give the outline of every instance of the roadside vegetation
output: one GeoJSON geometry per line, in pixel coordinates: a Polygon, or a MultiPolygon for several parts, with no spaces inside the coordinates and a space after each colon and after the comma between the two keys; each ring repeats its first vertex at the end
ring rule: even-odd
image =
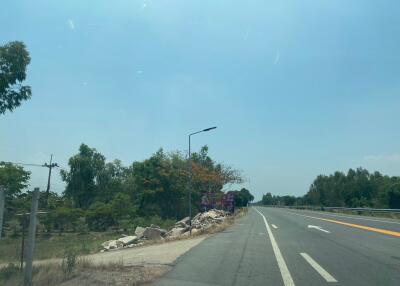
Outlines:
{"type": "MultiPolygon", "coordinates": [[[[166,153],[161,149],[144,161],[134,162],[129,166],[123,166],[119,159],[107,163],[104,156],[95,149],[82,143],[78,152],[69,159],[69,168],[61,170],[62,177],[66,184],[65,191],[61,194],[50,192],[47,201],[45,192],[41,190],[39,198],[39,210],[48,212],[39,215],[35,259],[43,259],[62,256],[63,249],[70,247],[81,254],[97,252],[101,243],[113,237],[133,233],[137,226],[157,225],[167,230],[177,221],[188,215],[187,195],[188,169],[188,159],[180,152],[166,153]]],[[[6,188],[6,207],[2,241],[0,245],[0,262],[11,261],[18,261],[21,251],[21,237],[23,226],[27,229],[28,221],[27,215],[17,215],[29,212],[32,193],[26,190],[31,174],[22,167],[0,161],[0,184],[6,188]]],[[[195,215],[200,209],[201,194],[212,193],[218,204],[224,193],[222,189],[226,184],[242,183],[241,173],[228,166],[215,162],[208,154],[208,149],[205,145],[199,152],[192,154],[192,203],[192,210],[195,215]]],[[[239,191],[230,191],[234,195],[236,207],[246,206],[254,198],[246,188],[239,191]]]]}
{"type": "MultiPolygon", "coordinates": [[[[324,175],[318,176],[311,185],[309,190],[303,197],[287,196],[275,196],[270,193],[264,194],[260,203],[264,205],[303,206],[312,206],[320,208],[327,207],[367,208],[377,208],[400,209],[400,177],[383,175],[378,172],[371,173],[361,167],[355,170],[351,169],[346,173],[338,172],[328,176],[324,175]]],[[[382,216],[389,217],[399,217],[395,214],[376,214],[365,211],[356,211],[357,214],[382,216]]],[[[354,211],[334,210],[337,212],[343,212],[351,214],[355,213],[354,211]]]]}
{"type": "MultiPolygon", "coordinates": [[[[43,260],[34,264],[33,275],[33,285],[61,285],[66,286],[71,285],[147,285],[157,279],[170,270],[170,266],[166,265],[152,265],[145,264],[141,265],[129,266],[125,265],[123,260],[108,262],[107,263],[99,262],[94,263],[91,258],[82,255],[91,249],[97,252],[100,246],[100,241],[109,238],[115,238],[115,233],[91,233],[86,235],[64,234],[61,236],[55,236],[48,240],[38,239],[38,243],[36,247],[36,259],[43,259],[57,257],[60,259],[43,260]]],[[[170,241],[189,239],[195,237],[212,234],[223,231],[227,229],[234,224],[235,220],[240,218],[249,212],[247,207],[236,208],[234,215],[226,217],[223,223],[215,224],[208,228],[192,234],[192,236],[186,235],[162,240],[148,241],[146,245],[158,244],[170,241]]],[[[23,285],[23,274],[17,262],[7,262],[0,260],[0,281],[0,285],[18,286],[23,285]]],[[[6,251],[13,248],[6,239],[1,248],[3,252],[0,257],[5,257],[2,255],[14,255],[6,251]]],[[[18,251],[18,244],[14,249],[18,251]]]]}

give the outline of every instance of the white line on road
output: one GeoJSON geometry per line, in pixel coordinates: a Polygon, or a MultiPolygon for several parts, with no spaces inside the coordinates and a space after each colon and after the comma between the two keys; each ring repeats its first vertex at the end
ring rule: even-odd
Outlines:
{"type": "Polygon", "coordinates": [[[277,229],[278,228],[275,224],[271,224],[274,229],[277,229]]]}
{"type": "Polygon", "coordinates": [[[325,230],[322,228],[318,226],[310,225],[308,225],[308,228],[316,229],[326,233],[330,233],[330,231],[325,230]]]}
{"type": "Polygon", "coordinates": [[[312,258],[306,253],[300,253],[300,254],[315,270],[328,282],[338,282],[337,280],[324,269],[312,258]]]}
{"type": "Polygon", "coordinates": [[[256,209],[255,209],[262,217],[264,221],[267,230],[272,246],[281,274],[283,281],[285,286],[295,286],[294,282],[289,271],[276,241],[271,230],[267,221],[264,215],[256,209]]]}

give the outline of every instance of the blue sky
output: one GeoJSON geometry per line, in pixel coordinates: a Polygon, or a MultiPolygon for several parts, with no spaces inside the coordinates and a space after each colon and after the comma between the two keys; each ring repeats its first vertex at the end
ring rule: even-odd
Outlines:
{"type": "MultiPolygon", "coordinates": [[[[0,45],[12,40],[24,41],[32,57],[27,80],[34,90],[32,99],[13,112],[0,117],[0,160],[17,162],[44,163],[52,152],[57,162],[64,167],[82,142],[96,148],[110,160],[119,158],[127,165],[136,160],[147,158],[161,146],[167,151],[187,149],[187,133],[215,125],[218,130],[196,136],[193,143],[195,150],[207,143],[214,158],[242,170],[248,180],[246,184],[258,199],[265,193],[303,195],[317,175],[361,166],[391,175],[400,175],[399,117],[400,113],[400,22],[398,1],[291,0],[281,1],[150,0],[134,1],[41,1],[5,0],[0,11],[0,45]]],[[[45,187],[46,169],[32,169],[31,186],[45,187]]],[[[53,190],[61,192],[64,186],[56,174],[53,190]]]]}

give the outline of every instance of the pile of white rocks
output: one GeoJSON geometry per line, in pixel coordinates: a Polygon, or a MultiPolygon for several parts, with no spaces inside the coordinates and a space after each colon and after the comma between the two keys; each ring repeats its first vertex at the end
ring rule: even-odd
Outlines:
{"type": "MultiPolygon", "coordinates": [[[[195,234],[207,229],[215,225],[223,223],[228,215],[230,215],[229,213],[221,210],[212,209],[212,210],[205,212],[197,214],[192,220],[192,234],[195,234]]],[[[188,216],[180,221],[178,221],[172,229],[167,233],[167,237],[173,238],[181,236],[188,236],[190,229],[190,220],[188,216]]]]}
{"type": "Polygon", "coordinates": [[[120,238],[115,240],[110,240],[105,242],[101,244],[103,248],[100,252],[115,250],[125,248],[131,248],[143,245],[145,240],[162,240],[168,231],[159,227],[160,226],[152,225],[149,227],[142,227],[138,226],[135,230],[135,235],[131,236],[124,235],[120,238]]]}
{"type": "MultiPolygon", "coordinates": [[[[163,229],[156,225],[152,225],[149,227],[136,227],[135,231],[135,235],[129,236],[123,234],[121,238],[114,240],[110,240],[103,243],[101,252],[115,250],[125,248],[130,248],[143,245],[146,240],[162,240],[166,238],[175,238],[189,236],[190,230],[190,220],[188,216],[176,223],[170,231],[163,229]]],[[[211,209],[213,210],[197,214],[192,220],[192,234],[195,234],[207,229],[215,225],[223,223],[224,221],[230,213],[221,210],[211,209]]]]}

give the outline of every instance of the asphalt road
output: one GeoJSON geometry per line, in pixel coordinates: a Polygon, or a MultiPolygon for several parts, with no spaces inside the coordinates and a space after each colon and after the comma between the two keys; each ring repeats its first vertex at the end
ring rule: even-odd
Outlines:
{"type": "Polygon", "coordinates": [[[400,222],[394,220],[346,216],[306,211],[300,211],[271,208],[257,207],[251,209],[248,215],[239,220],[234,226],[223,232],[206,239],[177,259],[173,269],[154,285],[198,286],[205,285],[303,285],[307,286],[318,285],[400,285],[400,222]]]}

